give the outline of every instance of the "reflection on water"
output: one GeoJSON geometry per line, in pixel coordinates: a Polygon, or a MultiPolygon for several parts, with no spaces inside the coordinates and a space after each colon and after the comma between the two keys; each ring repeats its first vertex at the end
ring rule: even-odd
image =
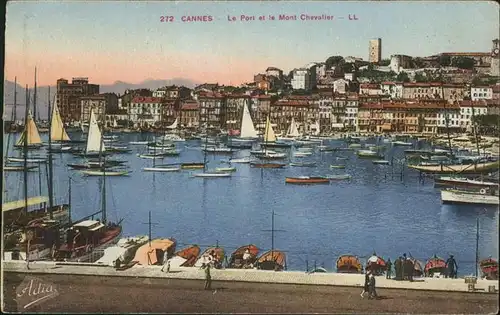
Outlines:
{"type": "MultiPolygon", "coordinates": [[[[394,258],[406,252],[424,262],[435,254],[444,257],[453,253],[458,261],[460,274],[473,273],[475,258],[476,218],[480,217],[480,257],[498,256],[498,210],[490,207],[483,213],[483,207],[441,205],[439,190],[433,188],[433,182],[427,179],[424,184],[419,183],[418,174],[406,169],[401,182],[399,166],[373,165],[371,160],[358,159],[353,151],[347,151],[317,154],[300,160],[317,162],[317,168],[291,167],[284,169],[255,169],[246,164],[236,164],[237,170],[231,178],[205,179],[191,177],[192,171],[165,173],[143,172],[141,167],[151,167],[151,161],[138,158],[135,154],[145,150],[140,146],[132,146],[132,154],[117,155],[112,158],[127,160],[132,171],[129,177],[107,177],[106,182],[108,217],[112,220],[124,219],[124,235],[148,234],[148,212],[152,211],[152,220],[159,225],[153,226],[153,237],[175,237],[180,244],[196,244],[209,247],[219,242],[229,254],[241,245],[254,243],[264,251],[271,248],[271,233],[261,231],[271,229],[271,211],[276,210],[275,228],[286,231],[275,233],[275,248],[287,251],[288,268],[305,271],[307,260],[310,268],[314,261],[332,270],[337,256],[349,253],[368,258],[375,250],[380,256],[394,258]],[[329,185],[299,186],[283,184],[285,176],[347,174],[352,175],[352,180],[333,182],[329,185]],[[329,164],[346,164],[346,169],[330,169],[329,164]],[[336,160],[337,156],[348,157],[346,161],[336,160]]],[[[55,190],[57,202],[68,201],[68,177],[72,173],[72,214],[75,219],[93,213],[101,208],[98,178],[81,176],[78,172],[68,170],[65,164],[79,160],[69,154],[55,154],[55,190]]],[[[162,163],[203,161],[203,155],[197,142],[189,141],[177,144],[182,156],[165,158],[162,163]]],[[[5,177],[9,201],[22,197],[22,173],[6,173],[5,177]]],[[[385,160],[402,159],[404,148],[395,147],[386,150],[385,160]]],[[[30,195],[38,194],[38,172],[29,174],[30,195]]],[[[210,155],[208,168],[212,169],[228,157],[210,155]]],[[[125,134],[125,141],[140,141],[140,134],[125,134]]],[[[247,149],[234,155],[240,157],[250,154],[247,149]]],[[[333,141],[331,145],[344,146],[341,142],[333,141]]]]}

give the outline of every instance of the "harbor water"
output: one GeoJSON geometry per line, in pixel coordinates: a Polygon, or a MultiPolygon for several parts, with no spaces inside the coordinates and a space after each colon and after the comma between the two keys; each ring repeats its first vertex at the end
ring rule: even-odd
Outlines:
{"type": "MultiPolygon", "coordinates": [[[[145,172],[141,168],[152,166],[153,160],[139,158],[136,154],[145,152],[145,146],[131,145],[132,153],[111,155],[112,159],[126,160],[130,175],[123,177],[106,177],[106,201],[108,220],[117,221],[123,218],[123,234],[129,236],[148,234],[148,211],[152,216],[152,237],[175,237],[179,248],[195,243],[203,247],[218,245],[225,249],[228,256],[239,246],[253,243],[263,252],[273,247],[286,252],[288,270],[305,270],[315,264],[334,272],[336,259],[343,254],[357,255],[363,263],[374,251],[380,256],[394,260],[405,252],[424,263],[435,254],[445,259],[452,253],[457,260],[459,275],[473,274],[475,270],[476,244],[476,219],[479,218],[479,258],[498,257],[498,229],[499,215],[497,207],[442,205],[439,191],[429,177],[420,182],[418,173],[403,166],[404,148],[385,144],[385,159],[394,161],[393,165],[374,165],[370,159],[359,159],[353,151],[321,152],[315,148],[311,157],[290,158],[295,161],[316,161],[317,167],[288,167],[284,169],[256,169],[247,164],[233,164],[237,169],[231,178],[202,179],[191,176],[200,169],[161,173],[145,172]],[[285,185],[285,176],[324,176],[333,174],[351,174],[351,180],[332,181],[329,185],[285,185]],[[345,169],[331,169],[332,164],[345,164],[345,169]],[[272,242],[272,210],[274,210],[274,245],[272,242]]],[[[79,171],[68,169],[67,164],[82,160],[74,155],[55,153],[54,158],[54,191],[56,203],[69,202],[69,181],[71,177],[71,213],[73,221],[101,210],[100,177],[83,176],[79,171]]],[[[193,140],[175,144],[181,152],[180,156],[157,160],[158,164],[203,161],[202,142],[193,140]]],[[[6,172],[4,176],[4,202],[23,198],[23,172],[6,172]]],[[[47,195],[46,165],[41,163],[41,172],[35,171],[29,172],[29,196],[47,195]]],[[[225,166],[220,160],[228,160],[230,156],[208,154],[208,169],[225,166]]],[[[144,134],[118,134],[122,143],[148,139],[144,134]]],[[[12,150],[12,143],[20,135],[11,133],[9,156],[19,156],[20,150],[12,150]]],[[[338,147],[347,145],[339,140],[331,140],[323,144],[338,147]]],[[[233,154],[233,158],[247,156],[250,150],[242,150],[233,154]]],[[[415,143],[415,148],[421,148],[424,143],[415,143]]],[[[45,148],[31,153],[45,153],[45,148]]],[[[46,141],[47,133],[41,136],[46,141]]]]}

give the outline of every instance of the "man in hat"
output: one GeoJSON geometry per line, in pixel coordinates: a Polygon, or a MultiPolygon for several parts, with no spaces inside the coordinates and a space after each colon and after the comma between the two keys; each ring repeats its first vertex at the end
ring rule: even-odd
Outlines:
{"type": "Polygon", "coordinates": [[[447,268],[448,270],[448,274],[450,278],[456,278],[457,276],[457,272],[458,266],[455,260],[453,255],[450,255],[446,263],[447,268]]]}

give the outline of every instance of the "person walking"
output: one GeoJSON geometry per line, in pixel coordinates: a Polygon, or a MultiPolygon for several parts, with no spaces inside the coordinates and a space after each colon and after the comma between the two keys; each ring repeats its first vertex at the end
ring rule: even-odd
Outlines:
{"type": "Polygon", "coordinates": [[[207,290],[211,290],[211,283],[210,264],[203,264],[201,268],[205,269],[205,285],[204,289],[207,290]]]}
{"type": "Polygon", "coordinates": [[[166,266],[166,273],[169,273],[170,271],[170,259],[167,259],[166,263],[163,265],[161,270],[163,273],[163,271],[166,266]]]}
{"type": "Polygon", "coordinates": [[[402,259],[402,272],[401,279],[403,280],[407,280],[407,275],[408,277],[407,270],[408,267],[406,253],[404,253],[402,259]]]}
{"type": "Polygon", "coordinates": [[[369,285],[370,277],[369,279],[370,271],[367,271],[365,274],[364,285],[363,290],[360,295],[363,299],[366,292],[367,294],[369,291],[369,285]]]}
{"type": "Polygon", "coordinates": [[[447,261],[446,260],[446,265],[448,270],[448,274],[450,278],[456,278],[457,276],[458,265],[457,264],[455,260],[453,255],[450,255],[447,261]]]}
{"type": "Polygon", "coordinates": [[[389,258],[386,264],[387,267],[386,272],[386,279],[391,279],[392,267],[392,263],[390,259],[391,258],[389,258]]]}
{"type": "Polygon", "coordinates": [[[402,257],[400,256],[395,262],[395,279],[397,280],[401,280],[402,266],[402,257]]]}
{"type": "Polygon", "coordinates": [[[377,298],[378,296],[376,292],[376,282],[375,278],[373,274],[371,274],[369,280],[369,299],[377,298]]]}

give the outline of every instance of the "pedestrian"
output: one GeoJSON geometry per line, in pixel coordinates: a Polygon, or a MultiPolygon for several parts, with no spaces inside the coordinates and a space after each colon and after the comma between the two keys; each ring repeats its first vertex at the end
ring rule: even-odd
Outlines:
{"type": "Polygon", "coordinates": [[[169,273],[170,271],[170,259],[167,259],[166,263],[163,265],[161,270],[163,273],[163,271],[166,266],[166,273],[169,273]]]}
{"type": "Polygon", "coordinates": [[[369,298],[371,299],[376,298],[378,297],[376,291],[376,282],[375,278],[373,274],[370,275],[369,284],[369,298]]]}
{"type": "Polygon", "coordinates": [[[456,278],[457,276],[458,265],[457,264],[455,260],[453,255],[450,255],[446,263],[447,268],[449,277],[452,278],[456,278]]]}
{"type": "Polygon", "coordinates": [[[363,290],[360,295],[363,299],[366,292],[367,294],[369,291],[369,283],[370,279],[369,277],[370,273],[368,270],[365,274],[365,276],[363,290]]]}
{"type": "Polygon", "coordinates": [[[397,280],[401,280],[402,266],[402,257],[400,256],[395,262],[395,279],[397,280]]]}
{"type": "Polygon", "coordinates": [[[391,269],[392,267],[392,263],[390,259],[391,258],[389,258],[386,264],[387,267],[386,272],[386,279],[391,279],[391,275],[392,271],[391,269]]]}
{"type": "Polygon", "coordinates": [[[413,280],[413,275],[415,270],[415,266],[414,262],[410,259],[408,259],[407,262],[407,269],[408,279],[411,283],[413,280]]]}
{"type": "Polygon", "coordinates": [[[164,269],[167,265],[167,272],[168,272],[170,268],[170,267],[169,263],[170,264],[168,251],[166,251],[164,252],[163,261],[163,265],[161,269],[162,273],[164,269]]]}
{"type": "Polygon", "coordinates": [[[203,263],[202,268],[205,269],[205,285],[204,289],[207,290],[211,290],[211,283],[210,264],[204,264],[203,263]]]}
{"type": "Polygon", "coordinates": [[[402,259],[402,277],[401,275],[402,280],[407,280],[407,271],[408,269],[406,253],[404,253],[402,259]]]}

